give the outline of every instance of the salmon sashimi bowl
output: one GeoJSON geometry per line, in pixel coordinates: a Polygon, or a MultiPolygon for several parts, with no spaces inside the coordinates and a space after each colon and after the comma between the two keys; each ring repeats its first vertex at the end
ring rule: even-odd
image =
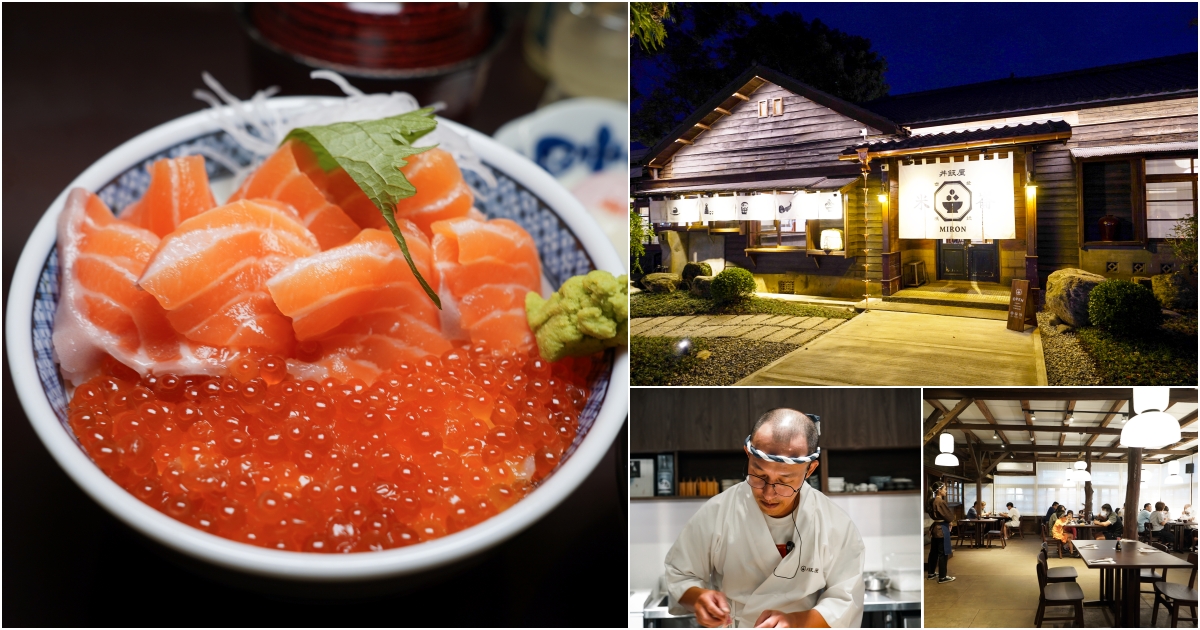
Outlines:
{"type": "MultiPolygon", "coordinates": [[[[300,555],[361,554],[427,546],[495,519],[538,495],[580,451],[602,416],[623,420],[625,391],[614,394],[616,364],[626,364],[627,287],[616,252],[581,240],[594,226],[547,204],[540,175],[514,177],[504,159],[522,159],[417,105],[408,95],[365,95],[342,83],[348,97],[235,100],[210,81],[212,108],[175,122],[171,139],[154,130],[120,148],[139,160],[86,173],[50,208],[54,246],[44,253],[31,310],[33,361],[46,405],[79,451],[130,497],[194,531],[247,545],[300,555]]],[[[612,441],[611,418],[598,440],[612,441]]]]}

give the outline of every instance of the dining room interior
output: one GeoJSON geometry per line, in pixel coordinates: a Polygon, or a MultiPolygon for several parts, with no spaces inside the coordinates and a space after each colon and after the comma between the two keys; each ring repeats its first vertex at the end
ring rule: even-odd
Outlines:
{"type": "Polygon", "coordinates": [[[923,389],[924,455],[926,579],[924,593],[924,627],[1196,627],[1196,526],[1197,392],[1195,388],[1043,388],[923,389]]]}

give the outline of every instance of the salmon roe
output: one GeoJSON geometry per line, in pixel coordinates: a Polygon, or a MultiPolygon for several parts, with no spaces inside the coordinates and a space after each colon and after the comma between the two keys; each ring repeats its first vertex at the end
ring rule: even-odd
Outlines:
{"type": "Polygon", "coordinates": [[[579,414],[587,402],[591,358],[569,359],[551,364],[536,354],[505,354],[475,345],[395,366],[370,385],[360,380],[295,380],[278,357],[253,355],[230,366],[222,377],[152,374],[143,377],[109,357],[101,374],[76,388],[69,407],[69,424],[96,464],[113,480],[147,504],[191,526],[233,540],[281,550],[333,553],[385,550],[434,539],[468,528],[512,506],[553,470],[576,435],[579,414]]]}

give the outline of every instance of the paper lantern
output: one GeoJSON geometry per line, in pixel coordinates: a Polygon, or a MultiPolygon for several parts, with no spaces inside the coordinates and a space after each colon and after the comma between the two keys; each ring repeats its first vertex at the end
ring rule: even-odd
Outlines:
{"type": "Polygon", "coordinates": [[[1077,470],[1085,470],[1087,466],[1086,462],[1082,460],[1074,462],[1074,468],[1077,470]]]}
{"type": "Polygon", "coordinates": [[[959,461],[957,457],[951,453],[940,453],[935,459],[935,465],[940,466],[959,466],[959,461]]]}
{"type": "Polygon", "coordinates": [[[827,228],[820,231],[820,243],[819,245],[822,250],[835,251],[840,251],[844,249],[844,242],[842,230],[835,228],[827,228]]]}
{"type": "Polygon", "coordinates": [[[1172,461],[1167,463],[1167,470],[1169,476],[1178,476],[1180,467],[1178,461],[1172,461]]]}
{"type": "Polygon", "coordinates": [[[1179,423],[1171,414],[1160,411],[1149,411],[1135,416],[1128,421],[1121,430],[1120,446],[1128,448],[1159,448],[1181,441],[1181,431],[1179,423]]]}
{"type": "Polygon", "coordinates": [[[939,445],[941,453],[953,453],[954,449],[954,439],[953,435],[947,432],[943,432],[940,437],[939,445]]]}
{"type": "Polygon", "coordinates": [[[1135,413],[1140,414],[1147,411],[1164,411],[1169,405],[1170,391],[1168,387],[1159,387],[1142,386],[1133,388],[1133,406],[1135,413]]]}

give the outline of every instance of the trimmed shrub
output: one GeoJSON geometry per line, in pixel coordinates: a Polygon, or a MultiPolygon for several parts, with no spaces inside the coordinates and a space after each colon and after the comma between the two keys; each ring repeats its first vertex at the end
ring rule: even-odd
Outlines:
{"type": "Polygon", "coordinates": [[[742,268],[731,267],[725,269],[715,277],[711,285],[712,298],[719,303],[731,302],[754,294],[756,289],[755,281],[752,273],[742,268]]]}
{"type": "Polygon", "coordinates": [[[1162,307],[1151,289],[1142,285],[1119,279],[1109,279],[1098,284],[1091,292],[1088,299],[1088,315],[1092,324],[1118,334],[1141,336],[1155,331],[1162,321],[1162,307]]]}
{"type": "Polygon", "coordinates": [[[689,288],[693,279],[699,276],[712,276],[712,271],[711,267],[708,263],[702,262],[687,262],[682,271],[682,285],[689,288]]]}

